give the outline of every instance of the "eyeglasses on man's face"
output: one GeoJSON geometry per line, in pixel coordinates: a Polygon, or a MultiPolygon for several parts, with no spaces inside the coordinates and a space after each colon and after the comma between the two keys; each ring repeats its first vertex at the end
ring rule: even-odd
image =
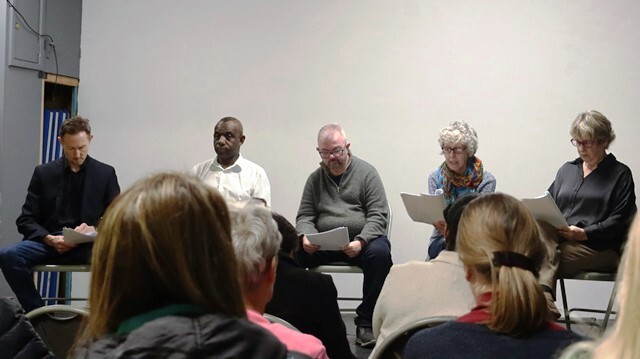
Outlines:
{"type": "Polygon", "coordinates": [[[442,148],[442,154],[461,154],[465,152],[466,151],[466,147],[448,147],[446,146],[442,148]]]}
{"type": "Polygon", "coordinates": [[[333,151],[321,150],[317,149],[318,152],[321,158],[329,158],[330,156],[337,157],[341,157],[344,152],[345,148],[341,147],[340,147],[332,150],[333,151]]]}
{"type": "Polygon", "coordinates": [[[581,146],[585,148],[591,148],[593,145],[594,144],[598,142],[597,140],[590,140],[580,141],[573,138],[570,141],[573,146],[577,147],[581,146]]]}

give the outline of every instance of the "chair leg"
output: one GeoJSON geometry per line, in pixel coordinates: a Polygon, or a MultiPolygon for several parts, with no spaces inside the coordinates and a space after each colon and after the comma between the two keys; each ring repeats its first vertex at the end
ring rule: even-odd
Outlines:
{"type": "Polygon", "coordinates": [[[605,332],[606,328],[608,324],[609,318],[612,311],[613,305],[615,301],[615,298],[617,294],[617,288],[618,282],[617,279],[614,283],[609,301],[600,331],[600,335],[602,336],[605,332]]]}
{"type": "Polygon", "coordinates": [[[565,324],[568,330],[571,330],[571,325],[570,312],[568,306],[566,294],[566,290],[564,280],[563,278],[559,278],[561,293],[563,304],[563,308],[565,319],[565,324]]]}

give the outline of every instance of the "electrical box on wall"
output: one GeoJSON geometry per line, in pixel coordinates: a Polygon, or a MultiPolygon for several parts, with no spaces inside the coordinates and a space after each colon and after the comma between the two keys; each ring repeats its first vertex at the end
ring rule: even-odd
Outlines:
{"type": "Polygon", "coordinates": [[[82,0],[12,0],[8,13],[7,29],[9,42],[7,47],[8,53],[8,65],[12,66],[68,76],[75,78],[79,77],[82,0]]]}
{"type": "Polygon", "coordinates": [[[14,66],[31,69],[41,70],[43,65],[41,56],[42,40],[32,29],[41,34],[43,26],[42,21],[43,17],[41,13],[43,9],[43,0],[25,0],[19,1],[13,0],[14,6],[18,8],[24,19],[10,8],[7,23],[10,43],[8,47],[9,66],[14,66]],[[32,26],[30,30],[28,26],[32,26]]]}

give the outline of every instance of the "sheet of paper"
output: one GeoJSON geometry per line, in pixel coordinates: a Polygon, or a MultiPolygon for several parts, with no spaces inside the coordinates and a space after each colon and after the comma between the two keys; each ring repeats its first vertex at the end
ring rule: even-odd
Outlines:
{"type": "Polygon", "coordinates": [[[76,244],[86,243],[95,241],[95,238],[97,234],[96,232],[88,233],[90,234],[85,234],[81,233],[69,228],[64,227],[63,230],[63,234],[65,242],[76,244]]]}
{"type": "Polygon", "coordinates": [[[306,234],[307,239],[312,243],[320,246],[319,250],[328,251],[337,251],[349,243],[349,236],[347,227],[340,227],[327,231],[319,233],[310,234],[306,234]]]}
{"type": "Polygon", "coordinates": [[[533,214],[536,219],[546,221],[555,228],[568,227],[566,220],[554,200],[548,192],[545,192],[545,194],[535,198],[526,198],[521,200],[525,205],[533,214]]]}
{"type": "Polygon", "coordinates": [[[443,194],[441,193],[433,195],[424,193],[419,195],[402,192],[401,196],[407,212],[411,219],[416,222],[426,223],[430,225],[440,220],[444,220],[443,211],[445,207],[443,194]]]}

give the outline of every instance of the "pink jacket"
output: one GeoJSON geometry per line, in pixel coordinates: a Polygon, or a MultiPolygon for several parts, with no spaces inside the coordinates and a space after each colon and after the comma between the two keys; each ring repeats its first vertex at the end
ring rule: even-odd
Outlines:
{"type": "Polygon", "coordinates": [[[328,359],[325,348],[320,340],[313,336],[296,331],[277,323],[271,323],[258,312],[247,308],[247,317],[250,322],[261,326],[270,332],[284,344],[285,344],[288,350],[301,353],[316,359],[328,359]]]}

